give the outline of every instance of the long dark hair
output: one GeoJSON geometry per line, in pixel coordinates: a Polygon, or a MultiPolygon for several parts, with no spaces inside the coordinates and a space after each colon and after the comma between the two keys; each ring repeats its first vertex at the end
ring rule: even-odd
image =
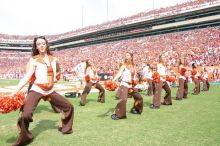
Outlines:
{"type": "Polygon", "coordinates": [[[182,59],[180,57],[178,64],[178,66],[183,65],[182,59]]]}
{"type": "Polygon", "coordinates": [[[86,62],[85,74],[87,69],[87,68],[92,65],[89,64],[89,59],[88,59],[84,62],[86,62]]]}
{"type": "Polygon", "coordinates": [[[162,57],[163,57],[162,53],[160,56],[159,54],[159,63],[165,64],[164,63],[164,61],[162,57]]]}
{"type": "Polygon", "coordinates": [[[39,53],[38,49],[37,51],[37,47],[36,43],[38,39],[44,39],[46,43],[47,49],[46,47],[47,54],[52,55],[52,53],[50,53],[49,48],[48,40],[43,36],[38,36],[40,37],[35,37],[33,42],[32,49],[32,56],[38,55],[39,53]]]}
{"type": "Polygon", "coordinates": [[[180,57],[178,64],[178,70],[180,73],[180,66],[183,65],[182,59],[180,57]]]}
{"type": "Polygon", "coordinates": [[[196,64],[194,62],[192,65],[193,70],[194,69],[196,68],[196,64]]]}
{"type": "MultiPolygon", "coordinates": [[[[131,64],[134,65],[133,54],[133,53],[128,52],[126,53],[130,54],[131,58],[131,64]]],[[[127,60],[125,59],[124,63],[125,61],[125,64],[127,64],[127,60]]]]}

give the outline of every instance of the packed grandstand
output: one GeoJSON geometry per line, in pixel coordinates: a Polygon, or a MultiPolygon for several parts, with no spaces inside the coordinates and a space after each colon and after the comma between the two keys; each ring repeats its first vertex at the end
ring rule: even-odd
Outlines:
{"type": "MultiPolygon", "coordinates": [[[[220,0],[197,0],[195,1],[190,1],[170,7],[162,8],[146,12],[142,12],[132,16],[118,19],[116,20],[67,32],[62,34],[51,35],[45,36],[48,38],[52,52],[58,58],[61,65],[63,78],[64,78],[66,74],[71,74],[73,67],[83,60],[90,59],[95,63],[98,69],[98,73],[110,74],[113,75],[119,68],[119,64],[123,61],[120,60],[126,51],[135,53],[135,62],[140,71],[141,71],[146,62],[154,63],[158,60],[158,56],[162,53],[165,54],[168,63],[167,66],[171,72],[175,72],[178,64],[178,59],[181,57],[185,57],[186,62],[185,62],[188,67],[194,62],[201,66],[205,66],[208,68],[210,80],[218,80],[219,73],[216,74],[220,67],[220,0]]],[[[30,57],[31,48],[34,35],[24,36],[0,34],[0,78],[12,79],[13,78],[21,78],[25,73],[25,64],[27,63],[30,57]]]]}

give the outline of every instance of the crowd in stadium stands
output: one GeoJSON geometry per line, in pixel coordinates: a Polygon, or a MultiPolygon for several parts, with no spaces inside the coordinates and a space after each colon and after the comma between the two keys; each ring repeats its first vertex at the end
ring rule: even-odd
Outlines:
{"type": "Polygon", "coordinates": [[[28,61],[30,58],[30,53],[27,53],[15,51],[7,51],[3,50],[5,51],[0,51],[0,78],[6,78],[10,79],[15,78],[21,78],[25,73],[25,65],[28,61]]]}
{"type": "MultiPolygon", "coordinates": [[[[139,13],[135,15],[123,18],[120,18],[116,20],[111,21],[96,25],[86,27],[71,31],[61,34],[46,36],[50,42],[50,40],[51,40],[69,37],[72,36],[86,33],[101,30],[123,25],[128,24],[139,21],[147,20],[162,17],[181,13],[198,9],[201,9],[207,7],[213,6],[217,4],[219,5],[220,1],[218,0],[189,0],[189,1],[179,4],[177,4],[174,6],[167,7],[139,13]]],[[[0,34],[0,42],[6,42],[4,41],[11,42],[18,42],[16,41],[28,42],[32,41],[35,36],[22,36],[14,35],[0,34]]]]}
{"type": "MultiPolygon", "coordinates": [[[[58,51],[53,52],[54,55],[59,58],[62,70],[63,73],[67,72],[71,72],[74,66],[82,60],[91,59],[95,63],[98,68],[99,73],[113,73],[119,69],[119,64],[123,61],[118,58],[123,58],[122,56],[127,52],[131,52],[135,53],[135,62],[140,69],[141,69],[144,62],[149,61],[149,63],[155,63],[161,53],[165,54],[166,58],[169,62],[168,67],[177,66],[178,60],[183,55],[186,59],[186,63],[189,67],[192,62],[195,62],[200,65],[215,66],[220,66],[220,26],[216,27],[210,27],[206,28],[187,31],[170,33],[157,35],[127,40],[87,46],[69,49],[58,51]]],[[[7,75],[12,78],[18,77],[22,76],[25,71],[24,64],[26,64],[30,56],[30,53],[17,52],[5,51],[0,52],[0,75],[7,75]]]]}

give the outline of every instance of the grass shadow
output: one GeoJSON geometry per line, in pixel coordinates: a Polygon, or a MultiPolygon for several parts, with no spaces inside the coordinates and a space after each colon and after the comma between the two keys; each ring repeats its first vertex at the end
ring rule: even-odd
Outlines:
{"type": "Polygon", "coordinates": [[[30,131],[32,132],[34,137],[36,137],[41,133],[47,130],[52,129],[58,129],[57,121],[49,120],[42,120],[40,121],[36,124],[36,126],[30,131]]]}
{"type": "Polygon", "coordinates": [[[151,104],[153,104],[149,101],[145,101],[147,102],[144,102],[144,107],[150,107],[151,104]]]}
{"type": "Polygon", "coordinates": [[[109,108],[106,112],[97,116],[98,117],[105,117],[109,116],[109,113],[112,113],[114,110],[114,108],[109,108]]]}
{"type": "MultiPolygon", "coordinates": [[[[92,102],[90,103],[98,102],[98,97],[97,99],[91,98],[87,99],[89,98],[86,99],[86,104],[84,106],[89,103],[92,102]]],[[[80,102],[78,106],[82,107],[84,107],[80,105],[80,102]]]]}
{"type": "Polygon", "coordinates": [[[13,136],[14,137],[11,137],[5,141],[8,143],[10,143],[10,145],[11,145],[16,142],[17,137],[13,136]]]}
{"type": "Polygon", "coordinates": [[[171,96],[171,100],[175,100],[174,101],[176,100],[176,96],[171,96]]]}
{"type": "MultiPolygon", "coordinates": [[[[57,123],[57,121],[47,120],[42,120],[38,123],[37,124],[34,129],[31,130],[32,134],[33,134],[34,138],[38,136],[38,135],[44,131],[48,130],[49,129],[56,129],[58,128],[57,123]]],[[[14,136],[6,140],[6,142],[11,144],[16,142],[17,138],[18,137],[14,136]]]]}

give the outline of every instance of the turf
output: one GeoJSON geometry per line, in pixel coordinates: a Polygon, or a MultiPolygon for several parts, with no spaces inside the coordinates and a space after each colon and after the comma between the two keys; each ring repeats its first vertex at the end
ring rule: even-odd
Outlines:
{"type": "Polygon", "coordinates": [[[19,81],[20,80],[15,80],[17,79],[13,80],[1,79],[0,80],[0,86],[13,85],[17,85],[19,81]]]}
{"type": "MultiPolygon", "coordinates": [[[[144,92],[141,93],[144,99],[144,110],[142,115],[134,115],[129,113],[129,109],[132,107],[133,99],[129,98],[127,104],[127,119],[119,120],[117,121],[111,120],[110,116],[115,106],[118,101],[114,99],[115,92],[106,92],[106,103],[103,104],[96,102],[98,94],[94,93],[89,94],[88,98],[88,102],[85,107],[79,107],[79,98],[67,98],[74,106],[75,112],[73,129],[74,129],[73,134],[67,135],[63,135],[56,130],[60,119],[60,114],[53,113],[49,103],[42,100],[39,104],[34,114],[34,122],[31,123],[30,130],[34,136],[34,141],[29,145],[34,146],[113,146],[143,146],[150,145],[155,146],[159,145],[176,146],[174,145],[183,146],[189,145],[192,146],[200,145],[215,146],[220,145],[220,85],[211,85],[211,90],[197,95],[188,94],[188,99],[181,101],[174,100],[177,88],[172,88],[173,106],[161,106],[161,108],[157,110],[150,109],[149,106],[152,100],[152,97],[146,96],[144,92]]],[[[15,142],[18,132],[16,124],[19,115],[18,111],[7,114],[0,114],[0,145],[5,146],[10,145],[15,142]]],[[[191,92],[193,85],[189,86],[191,92]]]]}

